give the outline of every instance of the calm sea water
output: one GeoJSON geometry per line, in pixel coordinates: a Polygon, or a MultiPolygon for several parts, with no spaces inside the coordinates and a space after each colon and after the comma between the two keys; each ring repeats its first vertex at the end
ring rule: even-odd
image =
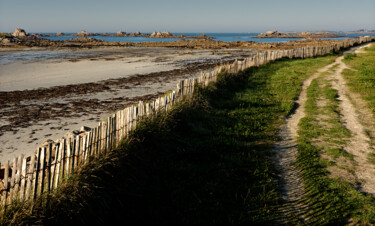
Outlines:
{"type": "MultiPolygon", "coordinates": [[[[268,43],[281,42],[285,42],[299,40],[302,38],[265,38],[259,39],[254,37],[260,33],[205,33],[206,35],[214,38],[214,40],[222,41],[226,42],[241,41],[250,41],[268,43]]],[[[148,42],[159,42],[176,41],[180,39],[176,38],[156,38],[134,37],[117,37],[95,36],[88,36],[96,39],[111,42],[133,42],[137,43],[148,42]]],[[[366,35],[375,36],[375,33],[369,34],[338,34],[345,37],[333,38],[328,38],[326,39],[339,40],[343,40],[349,38],[355,38],[366,35]]],[[[56,37],[44,37],[51,40],[65,40],[75,38],[75,36],[58,36],[56,37]]],[[[204,33],[173,33],[179,35],[192,36],[196,36],[204,33]]]]}
{"type": "Polygon", "coordinates": [[[77,51],[71,52],[73,51],[60,50],[46,51],[27,49],[29,50],[19,51],[13,51],[9,52],[5,51],[4,52],[0,52],[0,65],[1,65],[18,62],[30,62],[47,60],[58,59],[74,59],[85,56],[96,56],[102,52],[98,51],[84,51],[86,50],[77,51]]]}
{"type": "MultiPolygon", "coordinates": [[[[31,62],[47,60],[58,59],[73,59],[78,58],[84,56],[95,56],[102,53],[99,51],[85,51],[87,50],[71,51],[63,50],[43,51],[30,49],[24,51],[0,52],[0,65],[3,65],[18,62],[31,62]]],[[[253,37],[258,35],[260,33],[206,33],[206,35],[212,37],[216,40],[227,42],[240,41],[245,41],[264,42],[268,43],[279,42],[286,42],[292,40],[300,40],[298,39],[282,39],[278,38],[258,39],[253,37]]],[[[92,36],[94,38],[112,42],[146,42],[150,41],[152,42],[175,41],[180,39],[147,38],[143,37],[114,37],[92,36]]],[[[52,40],[65,40],[75,38],[74,36],[59,36],[57,37],[45,37],[52,40]]],[[[340,40],[348,38],[355,38],[365,34],[352,34],[339,38],[331,38],[340,40]]],[[[203,33],[175,33],[176,35],[195,36],[200,35],[203,33]]],[[[372,36],[375,36],[375,34],[368,34],[372,36]]]]}

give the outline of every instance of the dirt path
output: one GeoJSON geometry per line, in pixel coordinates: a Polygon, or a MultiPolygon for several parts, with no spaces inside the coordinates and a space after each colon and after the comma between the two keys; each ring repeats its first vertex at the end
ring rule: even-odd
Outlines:
{"type": "MultiPolygon", "coordinates": [[[[296,138],[297,138],[298,123],[305,115],[304,109],[307,98],[306,92],[312,81],[318,77],[321,73],[326,72],[334,65],[339,64],[335,70],[334,75],[335,79],[332,82],[332,87],[338,90],[339,98],[342,111],[342,116],[346,128],[352,132],[352,137],[345,150],[355,156],[354,159],[356,162],[356,174],[362,183],[359,189],[365,193],[375,194],[375,166],[368,162],[367,154],[373,152],[369,144],[369,137],[366,136],[364,127],[361,124],[361,117],[358,113],[358,106],[366,106],[359,100],[355,107],[350,100],[358,100],[355,94],[349,92],[341,73],[347,66],[342,62],[343,56],[337,58],[334,62],[320,69],[303,83],[302,90],[296,102],[296,108],[294,112],[288,116],[285,123],[282,127],[279,133],[281,140],[275,144],[274,149],[276,153],[276,160],[282,180],[283,189],[282,191],[283,199],[288,202],[282,207],[282,211],[287,219],[289,218],[297,219],[302,222],[306,222],[307,218],[305,215],[309,207],[304,201],[304,195],[305,191],[302,177],[296,166],[297,148],[296,138]]],[[[356,50],[356,47],[344,53],[350,53],[356,50]]]]}
{"type": "MultiPolygon", "coordinates": [[[[350,140],[346,146],[344,146],[344,150],[354,155],[354,160],[356,164],[355,169],[355,174],[361,182],[359,190],[363,192],[375,195],[375,166],[368,161],[368,153],[374,153],[374,151],[370,144],[370,139],[365,132],[365,128],[361,121],[361,117],[358,112],[362,112],[368,110],[365,108],[357,109],[362,104],[354,104],[361,101],[357,96],[350,92],[342,75],[342,71],[346,68],[349,68],[341,61],[344,57],[343,55],[336,60],[339,66],[335,69],[334,78],[332,82],[332,87],[338,91],[342,117],[345,127],[350,131],[352,135],[350,140]]],[[[362,52],[359,48],[356,53],[362,52]]]]}
{"type": "Polygon", "coordinates": [[[282,180],[283,188],[282,192],[283,196],[283,199],[287,201],[287,205],[283,207],[282,213],[283,211],[286,216],[296,218],[303,222],[306,220],[304,215],[308,207],[303,201],[305,191],[304,190],[304,185],[299,171],[296,166],[297,146],[296,140],[297,136],[298,123],[305,115],[304,109],[307,98],[306,92],[313,79],[317,78],[321,73],[326,71],[336,63],[332,63],[320,69],[309,78],[304,81],[301,92],[296,103],[296,109],[292,114],[288,116],[285,123],[282,127],[279,133],[280,141],[275,144],[276,157],[277,165],[280,171],[282,180]]]}

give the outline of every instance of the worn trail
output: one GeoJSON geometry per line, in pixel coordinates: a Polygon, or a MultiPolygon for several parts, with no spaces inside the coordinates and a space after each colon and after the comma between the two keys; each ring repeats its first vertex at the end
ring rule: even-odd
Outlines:
{"type": "MultiPolygon", "coordinates": [[[[356,163],[355,174],[360,179],[361,183],[359,190],[375,195],[375,166],[368,161],[368,153],[375,153],[369,143],[369,137],[366,135],[364,126],[362,126],[359,113],[358,112],[362,110],[356,108],[366,106],[358,102],[354,105],[351,100],[356,99],[355,94],[351,93],[347,87],[344,79],[341,73],[347,66],[342,62],[343,56],[337,58],[334,62],[320,69],[313,75],[304,81],[301,92],[295,104],[296,108],[294,112],[288,116],[279,133],[280,141],[275,144],[274,149],[276,153],[276,161],[282,182],[282,195],[286,203],[281,210],[287,219],[297,219],[301,222],[306,222],[309,218],[305,215],[308,211],[309,207],[304,200],[305,193],[303,180],[300,172],[296,166],[297,152],[297,140],[298,123],[305,115],[304,111],[307,98],[307,89],[313,80],[317,78],[321,73],[326,72],[334,65],[338,65],[334,72],[334,78],[332,81],[333,88],[338,90],[342,119],[346,128],[351,131],[352,137],[344,149],[348,152],[354,155],[354,159],[356,163]]],[[[353,52],[355,49],[345,52],[345,54],[353,52]]],[[[365,111],[368,109],[362,109],[365,111]]]]}
{"type": "Polygon", "coordinates": [[[366,107],[360,105],[361,100],[354,95],[348,88],[341,72],[346,68],[349,68],[341,61],[345,56],[341,56],[335,61],[339,65],[334,73],[334,79],[332,82],[332,87],[338,91],[342,117],[344,125],[352,134],[351,138],[347,145],[344,146],[344,150],[353,155],[354,155],[354,160],[356,164],[355,169],[355,173],[359,180],[360,181],[359,190],[363,192],[375,195],[375,168],[374,164],[370,163],[368,159],[368,153],[374,153],[374,151],[370,144],[370,139],[366,133],[364,122],[362,122],[359,112],[367,111],[366,107]]]}
{"type": "Polygon", "coordinates": [[[296,140],[297,136],[298,123],[305,115],[304,109],[307,98],[307,89],[310,85],[313,79],[317,78],[321,73],[326,71],[336,63],[332,63],[320,69],[310,77],[303,83],[301,92],[295,104],[296,108],[294,112],[288,116],[285,123],[282,127],[279,133],[280,141],[275,144],[274,149],[276,153],[276,157],[277,165],[280,171],[283,187],[282,193],[283,199],[287,201],[287,205],[283,207],[282,212],[284,212],[286,216],[296,218],[303,222],[307,220],[304,215],[307,211],[308,207],[303,201],[305,191],[303,181],[299,171],[296,166],[297,148],[297,144],[296,140]]]}

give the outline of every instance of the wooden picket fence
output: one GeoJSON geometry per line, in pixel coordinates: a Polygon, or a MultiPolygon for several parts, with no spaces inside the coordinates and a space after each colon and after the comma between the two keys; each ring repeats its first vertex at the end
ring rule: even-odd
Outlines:
{"type": "Polygon", "coordinates": [[[160,111],[167,111],[184,96],[191,95],[194,91],[194,86],[198,84],[202,86],[207,86],[209,82],[216,81],[218,74],[223,71],[230,73],[236,73],[247,68],[264,64],[284,57],[293,58],[305,58],[325,55],[331,52],[368,42],[375,41],[375,37],[366,36],[357,39],[345,40],[335,45],[318,47],[305,47],[296,49],[286,50],[265,51],[259,52],[251,57],[218,66],[209,73],[201,73],[201,77],[182,80],[179,81],[175,89],[167,95],[159,97],[153,101],[145,104],[141,101],[136,105],[129,106],[122,110],[118,111],[94,128],[82,127],[81,131],[76,131],[65,137],[53,142],[51,141],[43,143],[32,155],[25,157],[21,154],[18,158],[14,158],[13,161],[7,161],[2,165],[0,172],[0,205],[4,208],[15,200],[22,201],[34,200],[43,194],[50,192],[58,187],[62,180],[91,159],[95,158],[117,146],[121,140],[127,137],[130,131],[135,129],[138,121],[143,118],[155,114],[160,111]]]}

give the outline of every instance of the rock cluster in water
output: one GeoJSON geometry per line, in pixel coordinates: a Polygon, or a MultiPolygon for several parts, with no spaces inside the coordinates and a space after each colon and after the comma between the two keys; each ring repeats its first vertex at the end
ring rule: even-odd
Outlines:
{"type": "Polygon", "coordinates": [[[37,37],[34,35],[29,35],[24,29],[20,28],[16,28],[12,34],[5,33],[1,33],[0,39],[0,43],[3,45],[8,45],[14,43],[18,43],[21,41],[19,40],[33,39],[37,37]]]}
{"type": "Polygon", "coordinates": [[[313,34],[309,32],[303,32],[290,34],[286,33],[282,33],[277,31],[267,31],[266,33],[262,33],[255,37],[256,38],[330,38],[341,37],[341,36],[325,33],[317,33],[313,34]]]}
{"type": "MultiPolygon", "coordinates": [[[[15,35],[8,33],[0,33],[0,47],[32,47],[36,46],[41,47],[64,47],[87,48],[106,46],[141,47],[169,47],[178,48],[201,49],[244,49],[288,49],[297,48],[309,46],[331,45],[341,42],[337,40],[314,39],[315,35],[308,32],[299,33],[297,37],[307,36],[308,38],[296,41],[291,41],[283,43],[263,43],[253,42],[237,41],[228,43],[228,42],[217,41],[203,34],[199,36],[194,36],[188,37],[192,40],[182,39],[172,42],[145,42],[141,43],[127,42],[108,42],[89,37],[92,33],[82,31],[74,35],[69,35],[73,37],[69,40],[55,41],[43,38],[45,36],[51,36],[53,35],[33,34],[28,34],[22,29],[16,29],[14,33],[15,35]]],[[[139,32],[131,33],[121,31],[114,34],[99,34],[103,36],[132,37],[130,36],[141,37],[177,38],[181,35],[174,35],[169,32],[155,32],[151,34],[143,34],[139,32]]],[[[271,31],[267,34],[269,38],[270,35],[284,36],[284,34],[279,35],[279,32],[275,31],[271,31]]],[[[53,36],[65,34],[60,32],[53,36]]],[[[185,38],[189,36],[181,36],[185,38]]],[[[375,36],[371,39],[375,40],[375,36]]]]}
{"type": "Polygon", "coordinates": [[[12,36],[17,37],[23,37],[27,36],[27,34],[24,29],[18,28],[16,28],[12,35],[12,36]]]}
{"type": "Polygon", "coordinates": [[[55,35],[42,34],[38,35],[41,37],[56,36],[60,36],[64,35],[69,36],[77,36],[81,37],[92,36],[98,36],[119,37],[137,37],[156,38],[192,38],[205,39],[210,38],[205,35],[195,36],[174,35],[168,31],[160,32],[154,32],[151,34],[144,34],[140,32],[128,33],[124,31],[119,31],[114,34],[110,34],[105,32],[103,33],[90,33],[84,30],[81,31],[75,34],[69,35],[67,35],[61,32],[56,33],[55,35]]]}
{"type": "Polygon", "coordinates": [[[150,37],[155,38],[167,38],[173,36],[170,32],[166,31],[162,32],[153,32],[150,36],[150,37]]]}

